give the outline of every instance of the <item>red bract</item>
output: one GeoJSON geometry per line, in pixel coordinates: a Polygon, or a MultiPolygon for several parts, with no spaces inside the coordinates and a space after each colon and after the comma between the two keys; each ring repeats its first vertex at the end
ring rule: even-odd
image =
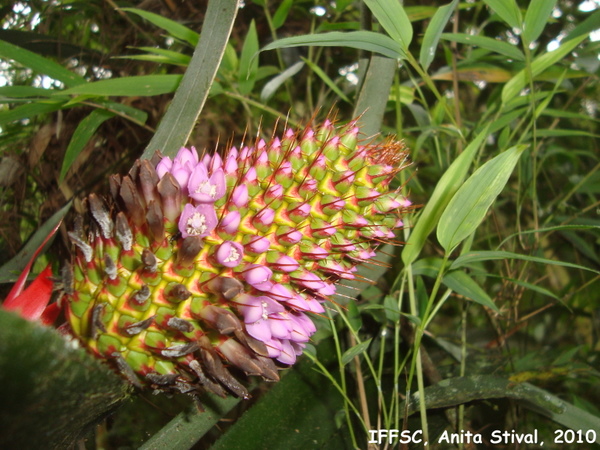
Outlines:
{"type": "Polygon", "coordinates": [[[12,288],[2,305],[4,309],[16,312],[24,318],[30,320],[40,320],[44,325],[49,325],[54,322],[60,311],[58,304],[48,305],[53,289],[53,283],[51,279],[52,273],[50,265],[45,268],[26,289],[24,289],[25,283],[34,261],[45,245],[56,232],[60,225],[60,221],[52,230],[37,249],[12,288]]]}
{"type": "MultiPolygon", "coordinates": [[[[16,312],[23,317],[29,320],[35,320],[40,319],[43,324],[48,325],[54,322],[59,312],[57,304],[47,305],[50,300],[53,288],[53,283],[51,279],[52,273],[51,267],[49,264],[24,291],[18,290],[19,282],[14,286],[9,295],[3,304],[4,309],[16,312]]],[[[28,271],[24,271],[19,278],[27,278],[28,271]]]]}

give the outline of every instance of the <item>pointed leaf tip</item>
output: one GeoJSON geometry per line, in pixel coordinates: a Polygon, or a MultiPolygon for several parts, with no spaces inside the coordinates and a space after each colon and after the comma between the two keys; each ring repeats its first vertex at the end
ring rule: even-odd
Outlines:
{"type": "MultiPolygon", "coordinates": [[[[17,312],[24,318],[31,320],[36,320],[41,318],[47,306],[51,296],[53,287],[53,283],[50,277],[52,276],[52,270],[49,264],[22,293],[16,296],[7,299],[3,305],[4,309],[17,312]]],[[[52,316],[48,316],[45,320],[50,320],[52,316]]]]}

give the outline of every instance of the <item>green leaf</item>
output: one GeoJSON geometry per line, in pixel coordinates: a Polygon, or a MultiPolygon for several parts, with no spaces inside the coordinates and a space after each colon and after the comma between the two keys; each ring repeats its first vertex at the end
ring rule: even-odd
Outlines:
{"type": "Polygon", "coordinates": [[[581,22],[572,30],[569,33],[563,41],[568,41],[573,39],[582,35],[586,35],[600,28],[600,9],[597,9],[589,15],[585,20],[581,22]]]}
{"type": "Polygon", "coordinates": [[[494,52],[500,54],[517,61],[525,61],[525,56],[517,47],[506,42],[484,36],[472,35],[461,33],[443,33],[440,37],[443,39],[464,44],[474,45],[494,52]]]}
{"type": "Polygon", "coordinates": [[[170,74],[168,75],[152,75],[134,76],[102,80],[88,83],[71,88],[60,92],[61,95],[75,95],[110,96],[152,96],[175,92],[183,76],[176,74],[170,74]]]}
{"type": "Polygon", "coordinates": [[[523,27],[522,22],[522,17],[521,12],[515,0],[484,0],[485,3],[506,23],[513,29],[522,30],[523,27]]]}
{"type": "Polygon", "coordinates": [[[75,86],[86,83],[86,79],[70,71],[54,61],[47,59],[35,53],[20,47],[8,43],[8,42],[0,40],[0,58],[13,60],[37,73],[43,74],[53,79],[61,82],[66,86],[75,86]]]}
{"type": "MultiPolygon", "coordinates": [[[[442,279],[442,283],[454,292],[495,311],[499,313],[499,310],[485,291],[468,275],[464,272],[459,270],[451,270],[446,273],[442,279]]],[[[448,262],[443,267],[444,259],[430,257],[418,260],[413,266],[413,275],[424,275],[433,279],[437,278],[439,272],[448,270],[448,262]]]]}
{"type": "Polygon", "coordinates": [[[341,363],[343,367],[353,360],[356,356],[360,355],[365,352],[368,348],[373,338],[369,338],[369,339],[358,344],[357,345],[346,350],[342,356],[341,363]]]}
{"type": "Polygon", "coordinates": [[[361,131],[367,136],[373,136],[381,131],[381,126],[386,109],[391,87],[394,80],[394,75],[397,70],[397,62],[392,59],[383,57],[373,54],[369,60],[368,67],[364,76],[353,114],[354,117],[360,117],[361,131]]]}
{"type": "MultiPolygon", "coordinates": [[[[580,409],[545,390],[525,382],[521,383],[494,375],[477,375],[446,379],[424,389],[425,403],[429,409],[445,409],[480,400],[486,400],[502,398],[509,398],[518,401],[522,406],[546,417],[563,426],[576,430],[600,430],[600,418],[580,409]]],[[[401,404],[400,408],[409,415],[419,411],[419,393],[413,393],[406,406],[401,404]]],[[[600,433],[595,433],[595,442],[600,444],[600,433]]]]}
{"type": "Polygon", "coordinates": [[[469,275],[462,271],[456,270],[452,270],[445,275],[442,280],[442,283],[455,292],[481,305],[489,308],[497,313],[501,313],[499,310],[485,291],[469,275]]]}
{"type": "Polygon", "coordinates": [[[93,426],[113,412],[128,396],[131,390],[127,383],[105,364],[80,347],[69,344],[55,329],[25,320],[13,313],[0,309],[0,409],[0,421],[2,428],[0,435],[0,448],[7,449],[19,448],[26,449],[66,449],[80,438],[82,431],[93,426]]]}
{"type": "MultiPolygon", "coordinates": [[[[587,37],[587,33],[569,41],[564,42],[556,49],[550,52],[543,54],[535,59],[531,65],[531,73],[534,78],[550,67],[563,59],[581,42],[587,37]]],[[[503,105],[518,95],[528,82],[528,75],[525,68],[518,73],[503,87],[501,96],[503,105]]]]}
{"type": "MultiPolygon", "coordinates": [[[[385,295],[384,300],[383,306],[385,309],[385,314],[387,319],[393,323],[396,323],[400,318],[401,313],[399,309],[398,303],[398,299],[390,295],[385,295]]],[[[375,306],[380,306],[379,304],[375,306]]]]}
{"type": "Polygon", "coordinates": [[[267,82],[263,88],[260,97],[262,102],[267,102],[274,94],[277,90],[286,80],[291,79],[295,75],[300,72],[305,65],[305,61],[299,61],[289,67],[278,75],[267,82]]]}
{"type": "Polygon", "coordinates": [[[324,71],[316,64],[305,58],[301,58],[321,79],[336,95],[347,103],[351,103],[351,101],[324,71]]]}
{"type": "Polygon", "coordinates": [[[436,49],[442,32],[449,20],[459,0],[454,0],[449,4],[438,8],[426,29],[420,51],[419,61],[425,70],[427,70],[434,58],[436,49]]]}
{"type": "Polygon", "coordinates": [[[274,15],[272,20],[273,24],[273,28],[276,29],[280,28],[285,22],[289,13],[290,9],[293,4],[293,0],[283,0],[277,9],[274,15]]]}
{"type": "Polygon", "coordinates": [[[258,37],[254,20],[252,20],[245,40],[242,49],[240,57],[238,76],[239,90],[242,95],[245,95],[251,92],[255,84],[259,61],[257,55],[259,48],[258,37]]]}
{"type": "Polygon", "coordinates": [[[47,237],[52,231],[64,218],[72,206],[72,201],[69,201],[66,205],[56,212],[43,224],[38,228],[19,252],[18,254],[0,267],[0,283],[14,282],[19,276],[47,237]]]}
{"type": "Polygon", "coordinates": [[[143,153],[142,158],[149,158],[159,149],[167,156],[174,156],[179,149],[185,145],[194,127],[206,100],[223,56],[239,6],[237,0],[209,0],[200,41],[196,47],[191,61],[174,96],[173,100],[150,142],[143,153]]]}
{"type": "Polygon", "coordinates": [[[141,110],[122,103],[114,102],[106,100],[100,100],[95,103],[108,111],[113,112],[118,115],[141,125],[143,125],[146,121],[149,114],[141,110]]]}
{"type": "Polygon", "coordinates": [[[190,56],[175,51],[151,47],[136,47],[137,50],[144,51],[148,54],[138,55],[134,55],[118,57],[122,59],[150,61],[162,64],[169,64],[187,67],[191,59],[190,56]]]}
{"type": "Polygon", "coordinates": [[[189,43],[192,47],[197,47],[200,36],[198,33],[172,20],[150,12],[135,8],[121,8],[121,10],[135,14],[147,20],[158,27],[166,31],[171,36],[182,41],[189,43]]]}
{"type": "Polygon", "coordinates": [[[114,116],[114,113],[100,109],[96,109],[81,121],[74,132],[66,151],[63,161],[59,178],[59,182],[62,182],[73,163],[102,123],[114,116]]]}
{"type": "Polygon", "coordinates": [[[407,56],[401,45],[389,37],[381,34],[369,31],[362,31],[340,32],[335,31],[326,33],[297,36],[280,39],[269,44],[260,51],[265,51],[280,48],[285,48],[303,46],[330,46],[349,47],[381,54],[389,58],[398,59],[402,59],[407,56]]]}
{"type": "Polygon", "coordinates": [[[400,2],[396,0],[363,0],[367,6],[393,40],[397,42],[401,46],[403,53],[407,53],[413,36],[413,29],[410,20],[400,2]]]}
{"type": "Polygon", "coordinates": [[[527,46],[538,38],[547,24],[556,3],[556,0],[531,0],[527,9],[524,20],[522,38],[527,46]]]}
{"type": "Polygon", "coordinates": [[[467,174],[475,155],[488,136],[487,126],[477,135],[460,155],[455,160],[441,177],[429,199],[410,235],[408,240],[402,251],[401,257],[405,265],[408,265],[415,261],[420,253],[429,235],[437,225],[440,218],[446,207],[463,182],[467,174]]]}
{"type": "Polygon", "coordinates": [[[168,449],[173,450],[188,450],[197,442],[234,407],[240,402],[239,398],[229,396],[225,398],[221,398],[211,394],[205,394],[202,400],[205,411],[183,412],[178,415],[140,447],[140,450],[168,449]]]}
{"type": "Polygon", "coordinates": [[[525,255],[504,251],[472,251],[459,256],[452,264],[450,269],[454,269],[481,261],[485,261],[511,259],[516,259],[549,265],[555,265],[600,273],[599,271],[576,264],[544,258],[525,255]]]}
{"type": "Polygon", "coordinates": [[[29,119],[39,115],[59,110],[64,108],[68,98],[55,98],[57,99],[42,100],[37,102],[24,104],[9,110],[0,110],[0,125],[9,123],[23,119],[29,119]]]}
{"type": "Polygon", "coordinates": [[[50,97],[55,91],[52,89],[48,89],[30,86],[4,86],[0,88],[0,102],[6,102],[6,97],[13,98],[27,98],[46,97],[50,97]]]}
{"type": "Polygon", "coordinates": [[[474,232],[484,218],[490,206],[503,189],[522,153],[526,146],[515,146],[492,159],[479,168],[463,185],[456,193],[441,216],[437,230],[437,238],[447,254],[451,253],[461,242],[474,232]]]}

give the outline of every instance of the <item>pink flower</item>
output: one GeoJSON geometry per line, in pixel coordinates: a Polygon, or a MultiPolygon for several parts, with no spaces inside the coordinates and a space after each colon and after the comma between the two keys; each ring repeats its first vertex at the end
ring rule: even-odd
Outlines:
{"type": "Polygon", "coordinates": [[[189,178],[187,186],[190,197],[199,202],[204,203],[213,203],[224,195],[226,190],[225,179],[223,170],[219,168],[209,177],[206,167],[202,164],[198,164],[194,169],[189,178]]]}
{"type": "Polygon", "coordinates": [[[226,267],[235,267],[241,263],[244,253],[242,245],[238,243],[230,241],[226,241],[219,245],[215,253],[215,258],[218,263],[226,267]]]}
{"type": "Polygon", "coordinates": [[[195,207],[191,204],[187,203],[184,208],[179,221],[179,229],[183,238],[190,236],[206,236],[217,226],[217,220],[215,210],[212,204],[202,204],[195,207]]]}

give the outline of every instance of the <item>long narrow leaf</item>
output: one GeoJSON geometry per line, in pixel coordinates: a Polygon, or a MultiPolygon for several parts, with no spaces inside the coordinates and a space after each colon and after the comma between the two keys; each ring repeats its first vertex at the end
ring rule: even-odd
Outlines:
{"type": "MultiPolygon", "coordinates": [[[[564,42],[556,49],[550,52],[545,53],[534,60],[531,65],[531,73],[534,78],[550,67],[564,58],[580,43],[587,37],[587,33],[569,41],[564,42]]],[[[517,74],[503,87],[501,96],[503,105],[518,95],[527,83],[527,71],[524,69],[517,74]]]]}
{"type": "Polygon", "coordinates": [[[0,88],[0,102],[4,103],[6,100],[6,98],[27,98],[46,97],[50,97],[54,93],[52,89],[47,89],[39,87],[27,86],[4,86],[0,88]]]}
{"type": "Polygon", "coordinates": [[[195,47],[198,43],[200,37],[198,33],[179,23],[167,18],[147,11],[135,8],[121,8],[121,10],[135,14],[147,20],[156,26],[166,31],[171,36],[175,38],[186,42],[195,47]]]}
{"type": "Polygon", "coordinates": [[[405,265],[410,264],[416,260],[422,249],[429,235],[437,225],[440,218],[446,207],[463,182],[467,174],[476,153],[484,142],[488,135],[487,127],[478,134],[461,154],[455,160],[441,177],[410,235],[401,255],[403,261],[405,265]]]}
{"type": "Polygon", "coordinates": [[[499,310],[487,293],[481,288],[477,282],[466,273],[459,270],[452,270],[445,275],[442,280],[443,284],[457,293],[479,304],[489,308],[498,313],[500,312],[499,310]]]}
{"type": "Polygon", "coordinates": [[[372,136],[380,132],[382,123],[395,73],[397,69],[397,64],[395,60],[377,55],[372,55],[369,61],[369,65],[363,80],[354,111],[353,116],[358,118],[360,115],[361,131],[367,136],[372,136]]]}
{"type": "Polygon", "coordinates": [[[522,37],[526,44],[532,43],[534,41],[538,38],[547,24],[550,16],[556,4],[556,0],[531,0],[527,9],[524,20],[524,27],[522,37]]]}
{"type": "Polygon", "coordinates": [[[210,0],[208,5],[200,40],[195,50],[189,66],[175,94],[174,98],[151,141],[146,148],[142,157],[150,158],[156,150],[161,150],[163,154],[173,156],[187,141],[194,127],[210,91],[211,86],[220,64],[239,8],[239,0],[210,0]]]}
{"type": "Polygon", "coordinates": [[[479,168],[464,184],[457,192],[440,218],[437,230],[437,237],[441,245],[447,253],[451,253],[456,247],[461,242],[474,232],[484,218],[489,208],[506,184],[525,146],[515,146],[492,159],[479,168]]]}
{"type": "Polygon", "coordinates": [[[305,61],[298,61],[265,84],[265,85],[261,92],[261,101],[266,102],[270,99],[281,85],[287,80],[291,78],[295,75],[300,72],[305,65],[305,61]]]}
{"type": "Polygon", "coordinates": [[[72,205],[72,200],[65,206],[55,213],[42,225],[36,231],[17,255],[0,267],[0,283],[14,282],[23,271],[27,270],[28,265],[36,256],[40,252],[39,248],[44,248],[46,242],[49,235],[54,233],[69,210],[72,205]]]}
{"type": "Polygon", "coordinates": [[[68,171],[76,159],[97,130],[105,121],[114,116],[114,113],[105,110],[97,109],[93,111],[79,123],[71,138],[64,157],[59,178],[59,182],[62,182],[68,171]]]}
{"type": "Polygon", "coordinates": [[[318,65],[307,59],[303,57],[303,60],[321,79],[337,96],[348,103],[350,103],[350,101],[346,95],[342,91],[327,74],[326,72],[321,69],[318,65]]]}
{"type": "MultiPolygon", "coordinates": [[[[489,296],[477,283],[474,279],[464,272],[459,270],[450,270],[443,276],[442,283],[455,292],[464,297],[498,312],[500,312],[489,296]]],[[[430,257],[421,259],[413,265],[413,276],[422,275],[435,279],[440,271],[448,270],[448,264],[443,268],[443,259],[430,257]]]]}
{"type": "Polygon", "coordinates": [[[169,74],[167,75],[152,75],[134,76],[102,80],[81,85],[60,92],[61,95],[75,95],[110,96],[152,96],[175,92],[183,76],[175,74],[169,74]]]}
{"type": "Polygon", "coordinates": [[[205,411],[192,413],[185,412],[181,413],[172,420],[164,427],[141,446],[139,450],[171,449],[169,450],[188,450],[199,440],[228,412],[239,403],[240,399],[230,396],[223,399],[213,395],[205,394],[209,401],[204,404],[205,411]]]}
{"type": "Polygon", "coordinates": [[[19,120],[32,118],[38,115],[56,111],[64,108],[68,98],[64,98],[43,100],[31,103],[27,103],[19,106],[13,109],[0,111],[0,126],[9,123],[19,120]]]}
{"type": "Polygon", "coordinates": [[[365,3],[386,31],[394,40],[400,44],[404,52],[408,52],[408,48],[412,40],[413,34],[412,24],[400,2],[396,0],[365,0],[365,3]]]}
{"type": "MultiPolygon", "coordinates": [[[[425,388],[425,400],[428,408],[449,408],[479,400],[485,400],[503,398],[510,398],[518,401],[525,407],[549,418],[559,424],[574,430],[600,430],[600,418],[593,415],[555,396],[546,390],[539,388],[528,383],[520,383],[494,375],[476,375],[446,379],[433,386],[425,388]]],[[[414,393],[410,399],[406,408],[402,404],[401,409],[409,415],[419,410],[419,393],[414,393]]],[[[594,441],[600,444],[600,433],[594,433],[594,441]]],[[[552,432],[547,441],[555,436],[552,432]]]]}
{"type": "Polygon", "coordinates": [[[440,36],[443,39],[460,43],[474,45],[494,52],[500,54],[517,61],[525,61],[525,56],[517,47],[506,42],[484,36],[472,35],[461,33],[444,33],[440,36]]]}
{"type": "Polygon", "coordinates": [[[346,365],[354,359],[354,357],[358,356],[365,352],[368,348],[373,338],[370,338],[346,350],[342,356],[341,364],[344,366],[346,365]]]}
{"type": "Polygon", "coordinates": [[[238,81],[239,85],[239,90],[241,94],[245,95],[252,91],[256,80],[259,59],[256,56],[259,50],[259,45],[255,22],[252,20],[247,33],[241,53],[239,63],[238,81]]]}
{"type": "Polygon", "coordinates": [[[303,46],[330,46],[349,47],[381,54],[389,58],[398,59],[402,59],[407,56],[401,45],[388,36],[373,32],[360,30],[362,31],[340,32],[335,31],[326,33],[298,36],[280,39],[264,47],[261,51],[271,50],[279,48],[285,48],[303,46]]]}
{"type": "Polygon", "coordinates": [[[451,269],[455,269],[470,264],[477,262],[494,260],[515,259],[523,260],[548,265],[555,265],[600,273],[599,271],[583,266],[576,264],[544,258],[525,255],[504,251],[472,251],[458,257],[451,265],[451,269]]]}
{"type": "Polygon", "coordinates": [[[426,29],[421,47],[419,61],[425,70],[427,69],[433,60],[438,43],[443,30],[448,22],[459,0],[454,0],[449,4],[441,7],[437,10],[426,29]]]}
{"type": "Polygon", "coordinates": [[[46,75],[53,79],[61,82],[66,86],[74,86],[86,83],[86,79],[66,69],[62,65],[23,48],[8,43],[8,42],[0,40],[0,58],[15,60],[24,66],[29,68],[35,72],[46,75]]]}
{"type": "Polygon", "coordinates": [[[522,30],[522,16],[519,8],[515,0],[484,0],[485,3],[506,23],[513,29],[522,30]]]}

